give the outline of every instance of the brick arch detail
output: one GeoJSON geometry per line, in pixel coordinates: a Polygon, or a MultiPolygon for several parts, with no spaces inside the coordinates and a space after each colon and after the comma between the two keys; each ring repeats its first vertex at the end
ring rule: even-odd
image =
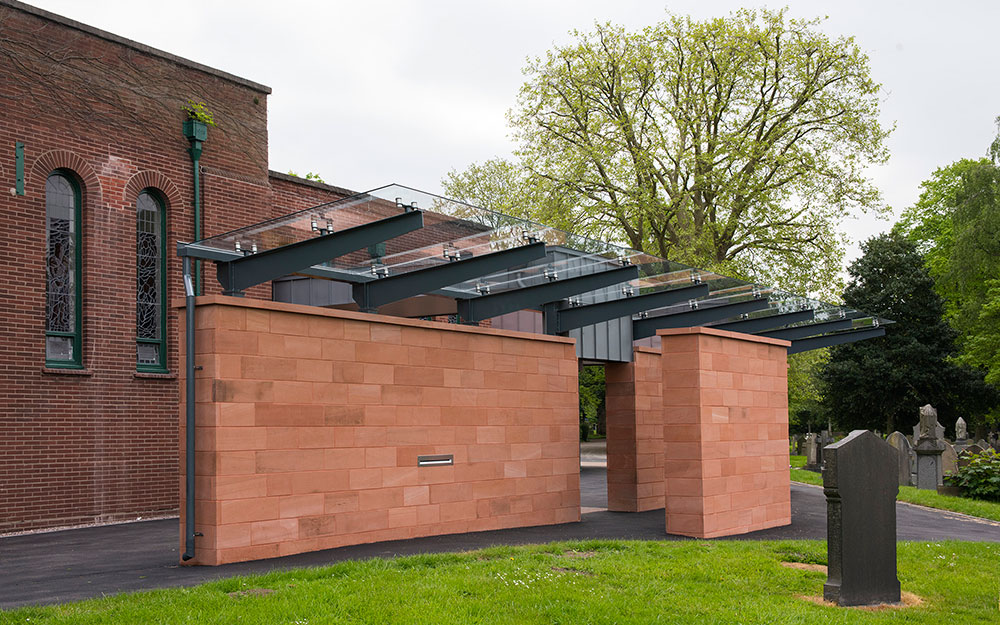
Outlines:
{"type": "Polygon", "coordinates": [[[38,180],[44,190],[44,182],[51,173],[58,169],[65,169],[74,172],[82,185],[86,205],[93,206],[98,205],[102,196],[102,186],[95,170],[83,157],[71,151],[70,150],[51,150],[40,155],[34,162],[31,168],[29,179],[26,183],[38,180]]]}
{"type": "Polygon", "coordinates": [[[176,185],[166,176],[160,172],[153,170],[142,170],[132,175],[125,186],[123,196],[126,204],[131,205],[135,203],[140,192],[148,188],[153,188],[160,192],[166,202],[168,210],[181,205],[182,197],[176,185]]]}

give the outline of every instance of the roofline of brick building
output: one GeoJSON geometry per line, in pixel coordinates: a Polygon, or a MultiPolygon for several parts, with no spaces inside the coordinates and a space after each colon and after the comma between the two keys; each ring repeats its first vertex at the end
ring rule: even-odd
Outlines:
{"type": "Polygon", "coordinates": [[[4,6],[30,14],[117,44],[125,46],[146,54],[160,58],[185,67],[197,70],[251,89],[266,95],[272,92],[270,87],[249,80],[178,56],[82,23],[48,11],[14,0],[0,0],[0,6],[4,6]]]}
{"type": "Polygon", "coordinates": [[[351,190],[341,187],[279,172],[273,170],[269,170],[268,174],[270,178],[281,180],[315,188],[334,192],[340,195],[349,196],[358,194],[360,192],[351,190]]]}

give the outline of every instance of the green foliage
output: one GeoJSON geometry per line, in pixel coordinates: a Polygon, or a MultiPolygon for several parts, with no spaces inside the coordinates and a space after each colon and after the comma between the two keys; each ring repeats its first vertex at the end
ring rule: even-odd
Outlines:
{"type": "Polygon", "coordinates": [[[914,243],[895,232],[870,239],[862,245],[863,256],[849,266],[851,281],[844,293],[844,301],[847,305],[897,322],[886,327],[886,337],[836,346],[830,349],[830,360],[822,370],[821,377],[824,388],[824,408],[835,423],[845,430],[861,428],[890,432],[917,422],[919,406],[930,403],[938,408],[942,424],[955,421],[955,397],[962,374],[949,359],[954,353],[955,332],[943,320],[944,305],[914,243]]]}
{"type": "MultiPolygon", "coordinates": [[[[518,102],[509,117],[518,145],[517,177],[560,193],[561,223],[573,224],[579,233],[615,241],[671,259],[804,292],[833,295],[838,289],[844,241],[836,226],[855,210],[883,210],[878,191],[864,175],[865,166],[887,159],[886,134],[878,120],[880,85],[871,80],[867,57],[851,38],[832,39],[819,30],[820,20],[790,20],[783,11],[740,11],[727,17],[702,21],[676,16],[636,33],[612,24],[598,24],[592,33],[574,32],[575,41],[529,62],[518,102]]],[[[552,205],[543,205],[537,218],[552,214],[552,205]]],[[[457,176],[478,177],[477,165],[457,176]]]]}
{"type": "Polygon", "coordinates": [[[791,355],[788,359],[788,402],[789,424],[791,432],[817,431],[819,425],[824,424],[826,419],[822,411],[822,394],[823,388],[818,376],[829,357],[829,349],[818,349],[791,355]]]}
{"type": "Polygon", "coordinates": [[[604,366],[586,366],[581,369],[579,377],[580,419],[582,439],[586,440],[584,432],[603,431],[604,427],[606,390],[605,371],[604,366]]]}
{"type": "MultiPolygon", "coordinates": [[[[313,181],[325,184],[325,182],[318,173],[314,173],[310,171],[304,177],[304,179],[313,181]]],[[[292,170],[287,171],[287,175],[294,177],[302,177],[292,170]]]]}
{"type": "Polygon", "coordinates": [[[1000,154],[1000,133],[988,150],[992,159],[961,160],[934,172],[933,177],[922,184],[924,191],[916,204],[905,211],[895,229],[917,244],[935,281],[935,288],[946,302],[946,317],[957,333],[958,361],[970,368],[965,374],[976,386],[971,408],[977,416],[991,412],[991,421],[1000,417],[1000,339],[1000,243],[1000,168],[996,165],[1000,154]]]}
{"type": "Polygon", "coordinates": [[[181,106],[182,110],[186,112],[189,118],[204,123],[209,126],[216,126],[213,113],[206,108],[205,102],[189,99],[187,105],[181,106]]]}
{"type": "Polygon", "coordinates": [[[973,498],[1000,502],[1000,455],[989,449],[981,453],[968,455],[969,461],[967,465],[958,467],[956,473],[949,477],[949,483],[961,487],[966,495],[973,498]]]}

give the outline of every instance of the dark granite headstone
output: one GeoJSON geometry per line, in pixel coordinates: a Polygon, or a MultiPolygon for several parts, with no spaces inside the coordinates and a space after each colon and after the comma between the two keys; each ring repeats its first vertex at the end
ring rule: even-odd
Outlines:
{"type": "Polygon", "coordinates": [[[895,500],[898,489],[897,451],[867,430],[856,430],[842,440],[827,446],[823,451],[825,466],[823,476],[828,508],[828,578],[824,588],[824,599],[844,606],[900,603],[900,584],[897,577],[895,500]]]}

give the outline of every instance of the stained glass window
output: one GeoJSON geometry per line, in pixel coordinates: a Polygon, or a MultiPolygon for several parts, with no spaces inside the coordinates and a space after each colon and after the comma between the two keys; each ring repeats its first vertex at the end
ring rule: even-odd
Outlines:
{"type": "Polygon", "coordinates": [[[151,191],[143,191],[137,198],[136,266],[136,334],[137,366],[138,370],[165,371],[165,261],[164,246],[165,212],[161,202],[151,191]]]}
{"type": "Polygon", "coordinates": [[[47,365],[61,367],[80,367],[82,363],[81,357],[80,226],[80,193],[76,183],[63,173],[55,172],[49,176],[46,182],[46,218],[47,236],[46,259],[46,357],[47,365]]]}

